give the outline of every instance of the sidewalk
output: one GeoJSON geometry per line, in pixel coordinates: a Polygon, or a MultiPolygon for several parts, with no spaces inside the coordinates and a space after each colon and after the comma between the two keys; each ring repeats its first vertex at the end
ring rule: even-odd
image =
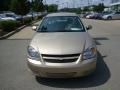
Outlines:
{"type": "MultiPolygon", "coordinates": [[[[9,37],[8,39],[30,39],[34,36],[35,32],[35,31],[32,30],[32,25],[30,26],[28,26],[23,29],[19,32],[18,32],[15,34],[9,37]]],[[[38,22],[36,23],[34,24],[36,24],[40,23],[38,22]]]]}

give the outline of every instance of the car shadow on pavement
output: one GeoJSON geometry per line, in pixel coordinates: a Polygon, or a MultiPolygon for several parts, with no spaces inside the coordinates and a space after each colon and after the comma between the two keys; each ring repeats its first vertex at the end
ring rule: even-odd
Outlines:
{"type": "Polygon", "coordinates": [[[96,37],[98,38],[93,38],[95,41],[96,45],[103,45],[99,42],[101,41],[104,40],[110,40],[108,38],[104,37],[96,37]]]}
{"type": "Polygon", "coordinates": [[[36,77],[36,81],[40,84],[52,87],[61,88],[86,88],[99,86],[105,84],[109,79],[111,75],[109,69],[103,59],[103,58],[99,52],[98,53],[98,59],[96,72],[95,72],[92,74],[88,76],[84,77],[77,78],[67,79],[56,79],[44,78],[36,77]]]}

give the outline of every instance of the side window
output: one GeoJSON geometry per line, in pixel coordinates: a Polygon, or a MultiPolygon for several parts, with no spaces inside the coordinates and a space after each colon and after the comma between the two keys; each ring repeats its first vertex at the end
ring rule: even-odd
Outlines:
{"type": "Polygon", "coordinates": [[[12,15],[8,14],[5,15],[8,17],[12,17],[12,15]]]}
{"type": "Polygon", "coordinates": [[[120,12],[116,12],[115,14],[120,14],[120,12]]]}

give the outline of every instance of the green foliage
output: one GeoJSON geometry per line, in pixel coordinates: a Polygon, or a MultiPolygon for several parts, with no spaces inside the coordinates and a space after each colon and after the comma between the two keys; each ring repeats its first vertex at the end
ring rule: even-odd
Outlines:
{"type": "Polygon", "coordinates": [[[79,14],[83,11],[82,10],[81,8],[77,8],[76,13],[79,14]]]}
{"type": "Polygon", "coordinates": [[[82,8],[63,8],[65,9],[61,9],[60,11],[67,12],[71,12],[75,13],[80,14],[82,10],[80,9],[82,8]]]}
{"type": "Polygon", "coordinates": [[[85,12],[93,11],[96,12],[103,12],[105,7],[103,3],[99,3],[101,4],[89,6],[85,6],[82,11],[85,12]]]}
{"type": "Polygon", "coordinates": [[[105,4],[101,3],[98,5],[98,8],[99,12],[100,12],[104,11],[105,6],[103,5],[105,4]]]}
{"type": "Polygon", "coordinates": [[[54,4],[50,4],[52,5],[48,5],[48,12],[56,12],[58,9],[58,5],[54,4]]]}
{"type": "Polygon", "coordinates": [[[103,3],[99,3],[101,4],[91,6],[93,7],[93,11],[96,12],[103,12],[105,7],[103,3]]]}
{"type": "Polygon", "coordinates": [[[9,32],[14,30],[18,27],[20,26],[20,22],[16,21],[9,20],[5,21],[0,21],[0,28],[4,31],[9,32]]]}
{"type": "Polygon", "coordinates": [[[90,11],[89,6],[85,6],[83,9],[83,12],[89,12],[90,11]]]}
{"type": "Polygon", "coordinates": [[[23,20],[23,24],[27,24],[31,22],[32,22],[32,18],[30,17],[25,18],[23,20]]]}
{"type": "Polygon", "coordinates": [[[0,11],[8,11],[9,9],[9,7],[11,0],[0,0],[0,11]]]}
{"type": "Polygon", "coordinates": [[[44,5],[44,10],[48,10],[48,5],[46,5],[48,4],[44,5]]]}
{"type": "Polygon", "coordinates": [[[44,0],[32,0],[31,5],[33,11],[40,12],[44,10],[44,6],[42,1],[44,0]]]}
{"type": "Polygon", "coordinates": [[[11,11],[15,12],[17,14],[21,15],[25,15],[29,12],[30,8],[30,2],[27,0],[11,0],[11,2],[10,7],[11,11]]]}

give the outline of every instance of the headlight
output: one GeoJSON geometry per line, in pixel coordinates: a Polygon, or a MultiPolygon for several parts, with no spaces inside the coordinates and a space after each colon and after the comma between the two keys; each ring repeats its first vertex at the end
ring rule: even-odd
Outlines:
{"type": "Polygon", "coordinates": [[[35,59],[40,57],[38,51],[33,48],[34,47],[28,46],[28,53],[30,58],[35,58],[35,59]]]}
{"type": "Polygon", "coordinates": [[[83,60],[91,59],[92,58],[96,57],[96,53],[97,51],[95,47],[89,47],[91,48],[87,48],[85,51],[84,49],[83,56],[83,60]]]}

